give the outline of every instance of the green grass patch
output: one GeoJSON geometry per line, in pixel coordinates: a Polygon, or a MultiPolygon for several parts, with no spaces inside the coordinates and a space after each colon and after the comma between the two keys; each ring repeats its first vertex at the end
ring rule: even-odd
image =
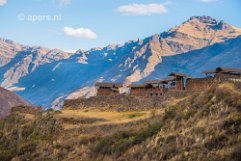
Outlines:
{"type": "Polygon", "coordinates": [[[161,127],[161,123],[158,121],[147,124],[149,125],[144,128],[142,128],[136,131],[132,130],[126,131],[119,131],[111,135],[107,136],[103,138],[93,146],[93,152],[96,156],[98,153],[111,155],[112,154],[120,155],[121,154],[130,148],[131,146],[142,143],[144,141],[148,138],[152,137],[153,136],[159,132],[161,127]]]}
{"type": "Polygon", "coordinates": [[[173,119],[176,115],[176,112],[178,108],[177,106],[168,106],[165,108],[165,112],[163,118],[164,121],[169,119],[173,119]]]}

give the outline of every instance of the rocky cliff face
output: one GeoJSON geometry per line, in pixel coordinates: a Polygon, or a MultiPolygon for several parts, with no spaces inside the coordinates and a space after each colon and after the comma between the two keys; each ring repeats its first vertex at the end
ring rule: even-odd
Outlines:
{"type": "Polygon", "coordinates": [[[71,54],[57,49],[50,49],[42,47],[30,47],[21,45],[13,42],[13,41],[2,39],[0,39],[0,67],[2,67],[0,70],[2,75],[0,76],[1,80],[1,86],[7,88],[12,89],[13,85],[17,83],[18,83],[19,79],[35,71],[39,66],[56,61],[69,58],[71,54]]]}
{"type": "Polygon", "coordinates": [[[12,107],[20,106],[21,105],[26,106],[30,106],[30,103],[29,103],[23,99],[18,96],[19,95],[14,94],[11,92],[2,88],[0,88],[0,119],[2,119],[9,115],[12,107]]]}
{"type": "MultiPolygon", "coordinates": [[[[65,52],[55,49],[53,50],[41,47],[26,47],[7,40],[0,40],[0,62],[1,60],[0,74],[1,86],[15,91],[19,94],[30,100],[32,103],[46,107],[55,106],[59,107],[65,98],[75,98],[79,96],[89,96],[94,94],[93,84],[98,80],[125,82],[125,84],[142,81],[146,79],[159,79],[165,77],[167,72],[183,69],[183,72],[194,74],[197,76],[201,69],[205,68],[198,61],[216,66],[223,65],[219,62],[230,62],[225,64],[234,67],[241,67],[237,62],[240,59],[240,53],[239,46],[233,46],[229,39],[234,39],[241,34],[241,29],[232,26],[222,21],[218,21],[210,17],[203,16],[201,17],[192,17],[187,21],[180,25],[160,34],[156,34],[142,40],[130,41],[122,45],[110,45],[104,48],[94,48],[88,51],[84,51],[80,50],[73,54],[65,52]],[[235,61],[230,55],[229,50],[235,51],[233,54],[239,59],[235,61]],[[185,65],[193,67],[197,73],[191,72],[185,65]],[[215,47],[216,43],[223,44],[215,47]],[[195,58],[196,65],[192,62],[195,58]],[[207,51],[213,53],[209,55],[207,51]],[[222,43],[231,43],[226,45],[222,43]],[[228,49],[223,48],[228,46],[228,49]],[[205,55],[203,59],[202,54],[205,55]]],[[[236,40],[238,44],[240,40],[236,40]]]]}

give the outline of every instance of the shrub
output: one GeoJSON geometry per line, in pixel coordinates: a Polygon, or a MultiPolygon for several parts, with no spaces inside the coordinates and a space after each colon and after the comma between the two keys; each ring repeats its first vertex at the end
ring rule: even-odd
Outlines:
{"type": "Polygon", "coordinates": [[[161,127],[159,122],[156,122],[150,125],[146,128],[142,130],[139,131],[134,138],[134,144],[136,144],[140,143],[144,141],[148,138],[158,133],[161,127]]]}
{"type": "Polygon", "coordinates": [[[141,113],[135,112],[137,113],[132,113],[128,115],[129,118],[133,118],[143,116],[145,114],[141,113]]]}
{"type": "Polygon", "coordinates": [[[32,142],[28,142],[24,143],[21,145],[20,146],[18,149],[18,155],[21,155],[34,152],[35,151],[37,146],[39,143],[38,141],[30,141],[32,142]]]}
{"type": "Polygon", "coordinates": [[[157,114],[157,113],[156,109],[152,109],[151,112],[151,118],[155,118],[157,114]]]}
{"type": "Polygon", "coordinates": [[[205,147],[211,150],[211,149],[220,148],[224,146],[225,146],[226,142],[228,141],[228,137],[224,135],[220,135],[220,136],[213,137],[213,138],[209,140],[205,143],[205,147]]]}
{"type": "Polygon", "coordinates": [[[192,109],[188,109],[185,114],[185,116],[184,116],[186,120],[188,120],[194,116],[197,111],[198,110],[192,109]]]}
{"type": "Polygon", "coordinates": [[[129,132],[125,131],[120,131],[112,135],[104,137],[104,138],[100,140],[94,148],[93,151],[96,153],[110,154],[118,152],[123,152],[128,147],[129,143],[129,139],[131,135],[129,132]]]}
{"type": "Polygon", "coordinates": [[[168,106],[165,108],[165,112],[163,118],[164,121],[168,119],[171,119],[175,117],[177,108],[176,106],[168,106]]]}
{"type": "Polygon", "coordinates": [[[131,147],[131,146],[142,143],[144,141],[148,138],[158,133],[161,127],[161,126],[160,122],[154,122],[150,124],[145,128],[141,129],[135,132],[127,131],[119,131],[116,133],[112,135],[107,136],[103,138],[93,147],[93,151],[94,153],[111,154],[116,154],[118,155],[122,153],[131,147]]]}
{"type": "Polygon", "coordinates": [[[241,117],[240,115],[236,115],[236,116],[229,117],[229,118],[225,120],[222,126],[222,129],[225,129],[227,134],[236,134],[240,132],[241,132],[240,125],[241,127],[241,117]]]}
{"type": "Polygon", "coordinates": [[[233,161],[240,161],[241,159],[241,154],[240,156],[241,148],[241,144],[238,145],[233,148],[231,153],[230,156],[226,157],[233,161]]]}
{"type": "Polygon", "coordinates": [[[173,141],[172,143],[166,144],[165,148],[166,146],[166,148],[163,149],[162,156],[162,160],[169,160],[169,158],[171,158],[173,154],[177,153],[178,149],[175,143],[173,141]]]}
{"type": "Polygon", "coordinates": [[[12,150],[0,150],[0,160],[3,161],[9,161],[17,154],[12,150]]]}
{"type": "Polygon", "coordinates": [[[237,105],[236,106],[239,112],[241,111],[241,100],[240,98],[237,102],[237,105]]]}

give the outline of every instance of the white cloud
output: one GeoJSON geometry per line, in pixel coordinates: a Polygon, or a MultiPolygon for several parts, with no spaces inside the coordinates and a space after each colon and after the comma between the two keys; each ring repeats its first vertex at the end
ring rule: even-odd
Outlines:
{"type": "Polygon", "coordinates": [[[57,5],[58,6],[63,7],[69,5],[71,2],[71,0],[52,0],[53,4],[57,5]]]}
{"type": "Polygon", "coordinates": [[[64,27],[64,29],[63,30],[65,35],[75,37],[86,39],[96,39],[97,37],[96,33],[91,30],[87,28],[79,28],[75,29],[71,27],[64,27]]]}
{"type": "Polygon", "coordinates": [[[155,14],[166,13],[168,11],[166,7],[166,4],[154,4],[156,3],[148,4],[138,4],[134,3],[134,4],[119,6],[117,9],[117,11],[126,15],[148,15],[155,14]]]}
{"type": "Polygon", "coordinates": [[[218,0],[201,0],[201,2],[206,3],[210,3],[220,1],[218,0]]]}
{"type": "Polygon", "coordinates": [[[0,0],[0,6],[2,6],[6,4],[7,2],[7,0],[0,0]]]}

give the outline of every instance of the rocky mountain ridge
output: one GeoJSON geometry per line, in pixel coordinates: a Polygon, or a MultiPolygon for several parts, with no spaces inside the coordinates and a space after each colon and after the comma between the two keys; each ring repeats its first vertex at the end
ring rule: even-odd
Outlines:
{"type": "MultiPolygon", "coordinates": [[[[46,108],[52,106],[59,108],[65,98],[74,98],[82,96],[88,96],[96,94],[92,85],[98,80],[123,82],[126,84],[143,81],[146,79],[160,79],[166,76],[167,72],[172,71],[178,71],[182,70],[182,72],[191,73],[190,69],[185,66],[192,66],[196,72],[192,72],[195,76],[199,76],[200,70],[205,69],[199,61],[216,66],[223,65],[219,62],[227,61],[226,65],[233,67],[241,67],[241,65],[236,63],[240,58],[240,52],[237,46],[225,45],[225,43],[231,43],[231,40],[239,42],[238,36],[241,35],[241,29],[231,26],[223,21],[219,21],[207,16],[194,16],[180,25],[160,34],[156,34],[142,40],[133,41],[129,41],[123,45],[112,45],[102,48],[94,48],[88,51],[79,50],[75,53],[70,53],[55,49],[53,50],[47,48],[37,47],[27,47],[7,41],[0,40],[0,58],[1,62],[0,73],[1,86],[16,92],[34,104],[41,105],[46,108]],[[236,51],[232,54],[238,58],[235,60],[230,56],[229,50],[236,51]],[[188,58],[186,53],[190,53],[188,58]],[[229,58],[224,60],[222,57],[229,58]],[[224,46],[229,48],[225,50],[224,46]],[[197,62],[194,65],[192,61],[197,62]],[[181,66],[182,63],[182,68],[176,68],[181,66]]],[[[210,65],[205,68],[211,67],[210,65]]]]}

